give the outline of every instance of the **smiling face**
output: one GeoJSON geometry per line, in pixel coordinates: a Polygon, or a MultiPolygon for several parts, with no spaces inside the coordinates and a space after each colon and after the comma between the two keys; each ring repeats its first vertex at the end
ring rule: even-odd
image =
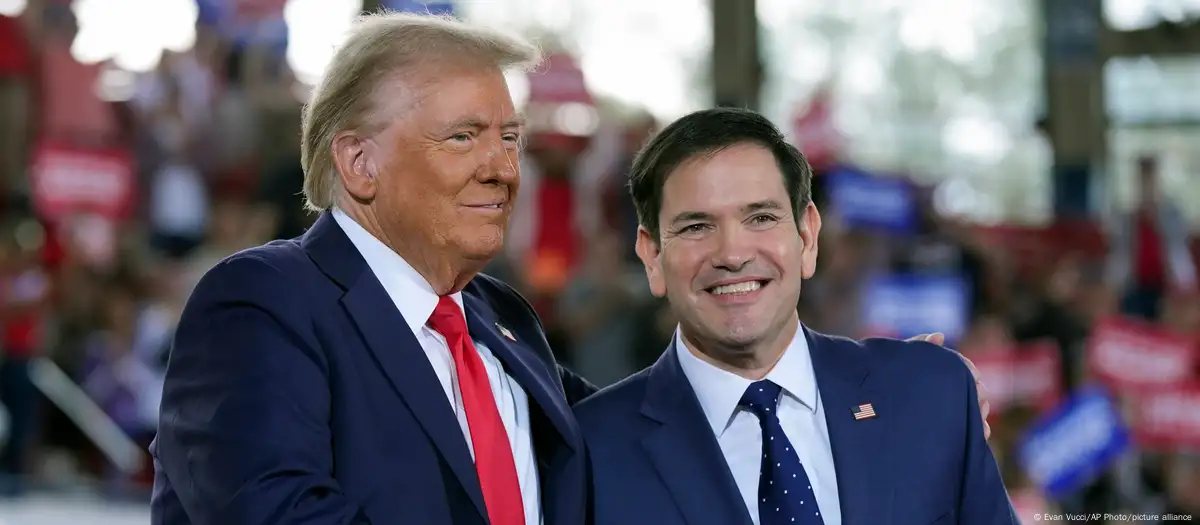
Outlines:
{"type": "Polygon", "coordinates": [[[732,354],[711,358],[731,363],[765,345],[772,347],[785,339],[790,342],[798,322],[796,311],[802,280],[814,274],[817,256],[817,240],[821,223],[817,209],[808,202],[797,221],[780,166],[769,150],[754,143],[740,143],[686,161],[669,175],[663,187],[659,221],[661,233],[658,240],[645,227],[640,229],[636,248],[645,266],[653,293],[667,298],[678,317],[685,336],[692,343],[732,354]]]}
{"type": "Polygon", "coordinates": [[[432,78],[444,79],[424,86],[409,114],[399,119],[377,137],[383,176],[378,177],[377,206],[381,221],[390,234],[419,235],[434,245],[451,247],[467,258],[490,258],[500,250],[519,182],[517,154],[520,126],[504,77],[499,70],[457,68],[432,78]]]}
{"type": "Polygon", "coordinates": [[[445,266],[444,260],[486,261],[500,251],[519,183],[518,153],[521,125],[502,73],[498,68],[466,64],[429,66],[403,76],[398,75],[377,92],[378,114],[391,117],[378,132],[368,136],[346,135],[336,143],[340,173],[349,197],[358,205],[368,208],[377,234],[418,268],[445,266]]]}

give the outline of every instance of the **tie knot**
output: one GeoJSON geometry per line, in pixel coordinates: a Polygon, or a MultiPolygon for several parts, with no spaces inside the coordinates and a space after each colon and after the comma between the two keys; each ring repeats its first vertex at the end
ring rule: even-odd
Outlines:
{"type": "Polygon", "coordinates": [[[740,401],[739,405],[746,407],[752,411],[761,419],[773,413],[778,404],[778,400],[782,390],[780,386],[768,380],[762,380],[751,384],[744,393],[740,401]]]}
{"type": "Polygon", "coordinates": [[[460,307],[450,296],[442,296],[427,322],[428,326],[439,333],[448,340],[463,336],[467,333],[465,318],[460,307]]]}

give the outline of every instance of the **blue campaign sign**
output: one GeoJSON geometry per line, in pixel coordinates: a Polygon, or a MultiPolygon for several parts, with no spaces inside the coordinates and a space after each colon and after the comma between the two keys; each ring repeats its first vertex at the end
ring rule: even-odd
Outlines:
{"type": "Polygon", "coordinates": [[[227,0],[196,0],[198,15],[198,22],[203,25],[208,26],[217,26],[223,18],[226,8],[227,0]]]}
{"type": "Polygon", "coordinates": [[[1058,408],[1038,421],[1023,438],[1018,451],[1020,463],[1031,480],[1050,498],[1058,499],[1075,493],[1104,472],[1130,445],[1129,433],[1107,392],[1097,386],[1080,392],[1064,401],[1058,408]]]}
{"type": "Polygon", "coordinates": [[[864,288],[861,306],[865,323],[872,332],[885,334],[895,337],[908,337],[929,333],[943,333],[949,345],[960,339],[967,326],[970,306],[967,282],[961,276],[945,276],[910,274],[890,274],[869,279],[864,288]]]}
{"type": "Polygon", "coordinates": [[[382,7],[388,10],[395,11],[421,13],[426,13],[436,15],[445,15],[454,16],[454,10],[453,2],[449,1],[400,0],[383,0],[382,7]]]}
{"type": "Polygon", "coordinates": [[[886,177],[847,167],[839,167],[825,174],[830,202],[834,212],[850,227],[880,230],[902,235],[910,232],[916,227],[917,211],[914,187],[907,181],[896,178],[886,177]]]}
{"type": "Polygon", "coordinates": [[[289,34],[289,28],[284,18],[274,18],[268,20],[238,25],[230,25],[225,32],[233,39],[236,45],[240,46],[255,45],[268,46],[274,48],[281,53],[286,52],[289,34]]]}
{"type": "Polygon", "coordinates": [[[289,29],[282,15],[260,20],[238,20],[236,13],[236,4],[238,0],[196,0],[198,12],[198,22],[202,25],[216,28],[224,37],[230,40],[239,48],[252,44],[272,47],[282,54],[287,49],[289,29]]]}

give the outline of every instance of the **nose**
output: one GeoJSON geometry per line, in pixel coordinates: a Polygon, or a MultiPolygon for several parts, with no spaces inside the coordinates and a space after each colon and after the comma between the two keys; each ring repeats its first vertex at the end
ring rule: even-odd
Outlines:
{"type": "Polygon", "coordinates": [[[496,182],[506,184],[515,184],[519,179],[519,163],[517,151],[505,147],[502,140],[490,141],[483,152],[481,175],[486,180],[482,182],[496,182]]]}
{"type": "Polygon", "coordinates": [[[711,260],[712,267],[732,272],[736,272],[741,270],[754,260],[756,252],[752,244],[751,233],[737,226],[733,227],[722,228],[716,237],[716,245],[711,260]]]}

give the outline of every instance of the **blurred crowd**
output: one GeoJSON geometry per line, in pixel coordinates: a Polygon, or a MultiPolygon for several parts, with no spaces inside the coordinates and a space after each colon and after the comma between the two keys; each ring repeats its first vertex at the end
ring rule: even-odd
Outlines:
{"type": "Polygon", "coordinates": [[[111,98],[112,72],[106,64],[81,64],[69,52],[77,29],[69,3],[50,1],[17,17],[0,17],[0,136],[4,211],[0,263],[3,297],[0,396],[8,416],[0,472],[5,492],[20,492],[23,480],[74,483],[77,472],[99,480],[115,474],[82,428],[81,416],[64,411],[39,392],[37,358],[44,357],[62,369],[132,439],[144,447],[153,435],[157,418],[157,398],[175,320],[194,282],[217,261],[239,250],[276,238],[298,236],[310,219],[301,209],[298,150],[300,96],[277,47],[234,44],[204,26],[191,51],[165,54],[156,70],[116,84],[127,96],[111,98]]]}
{"type": "MultiPolygon", "coordinates": [[[[273,239],[299,236],[315,217],[303,211],[298,144],[300,102],[305,95],[276,45],[232,42],[200,25],[194,49],[165,55],[156,70],[133,77],[127,97],[104,97],[105,65],[80,65],[68,51],[76,28],[69,9],[50,0],[45,9],[28,9],[21,17],[0,17],[0,182],[4,199],[0,228],[0,399],[6,415],[0,452],[0,491],[10,495],[34,488],[60,488],[95,482],[121,493],[146,487],[147,469],[132,473],[115,468],[85,417],[45,393],[53,379],[43,362],[55,365],[143,450],[155,432],[159,391],[175,320],[198,276],[230,253],[273,239]],[[111,199],[126,199],[107,208],[62,211],[45,194],[57,171],[54,155],[79,159],[122,159],[130,174],[129,192],[99,189],[111,199]]],[[[1200,516],[1200,447],[1134,447],[1069,496],[1050,499],[1037,491],[1016,456],[1021,437],[1050,406],[1098,379],[1089,363],[1096,328],[1115,319],[1164,336],[1200,343],[1200,311],[1190,233],[1174,204],[1159,191],[1154,151],[1139,164],[1140,200],[1135,210],[1103,224],[1071,224],[1042,228],[980,227],[937,213],[934,188],[911,188],[914,223],[900,232],[861,225],[836,197],[837,164],[819,165],[813,192],[824,217],[818,275],[804,285],[799,316],[812,329],[855,337],[911,334],[867,316],[870,284],[890,275],[954,277],[963,283],[965,300],[947,315],[916,309],[965,354],[980,359],[1053,348],[1055,400],[1034,403],[1000,397],[993,405],[992,442],[1014,498],[1022,508],[1087,512],[1168,512],[1200,516]]],[[[676,324],[662,302],[651,297],[633,247],[637,219],[626,189],[626,170],[641,144],[662,124],[643,112],[578,135],[533,122],[523,160],[520,207],[507,242],[508,253],[488,271],[518,287],[538,310],[559,357],[587,378],[604,386],[652,363],[668,343],[676,324]]],[[[1122,405],[1132,427],[1138,418],[1132,402],[1122,405]]],[[[1200,382],[1199,365],[1189,378],[1200,382]]]]}

